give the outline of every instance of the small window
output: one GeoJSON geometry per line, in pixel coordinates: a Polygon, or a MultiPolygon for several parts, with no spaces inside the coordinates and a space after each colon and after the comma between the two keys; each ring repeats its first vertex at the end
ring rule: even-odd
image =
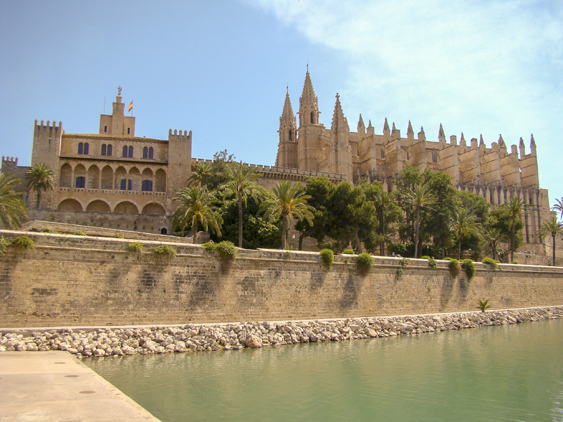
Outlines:
{"type": "Polygon", "coordinates": [[[289,141],[292,141],[292,130],[289,130],[289,141]]]}
{"type": "Polygon", "coordinates": [[[407,161],[408,161],[410,157],[408,152],[407,151],[406,156],[407,161]]]}
{"type": "Polygon", "coordinates": [[[315,113],[311,112],[310,117],[311,122],[312,124],[316,123],[314,121],[314,114],[315,113]]]}
{"type": "Polygon", "coordinates": [[[434,152],[432,152],[432,163],[437,164],[438,158],[437,154],[434,152]]]}
{"type": "Polygon", "coordinates": [[[127,134],[130,134],[130,128],[127,128],[127,134]]]}
{"type": "Polygon", "coordinates": [[[125,146],[123,148],[123,157],[126,158],[127,158],[128,154],[128,148],[129,147],[125,146]]]}
{"type": "Polygon", "coordinates": [[[107,147],[106,144],[103,144],[101,148],[101,154],[102,156],[106,156],[107,151],[107,147]]]}
{"type": "Polygon", "coordinates": [[[76,178],[75,185],[76,188],[85,188],[85,177],[81,176],[80,176],[76,178]]]}
{"type": "Polygon", "coordinates": [[[143,159],[149,158],[148,157],[148,149],[149,148],[145,147],[143,149],[143,159]]]}
{"type": "Polygon", "coordinates": [[[149,150],[149,154],[148,158],[151,159],[153,159],[154,151],[153,147],[150,147],[149,150]]]}
{"type": "Polygon", "coordinates": [[[78,154],[82,155],[84,151],[84,147],[83,143],[79,143],[78,146],[78,154]]]}
{"type": "Polygon", "coordinates": [[[153,190],[152,187],[152,181],[150,180],[143,180],[142,183],[142,191],[146,192],[150,192],[153,190]]]}
{"type": "Polygon", "coordinates": [[[126,179],[122,179],[120,183],[120,190],[126,190],[127,185],[127,181],[126,179]]]}
{"type": "Polygon", "coordinates": [[[131,146],[129,146],[128,153],[129,153],[128,156],[129,158],[133,158],[133,147],[131,146]]]}
{"type": "Polygon", "coordinates": [[[107,132],[107,126],[104,126],[104,132],[108,133],[107,132]]]}
{"type": "Polygon", "coordinates": [[[89,143],[84,143],[84,154],[87,155],[89,154],[89,143]]]}
{"type": "Polygon", "coordinates": [[[110,144],[108,144],[107,149],[107,156],[112,156],[112,145],[110,144]]]}
{"type": "Polygon", "coordinates": [[[128,191],[132,190],[132,181],[129,179],[127,182],[127,190],[130,190],[128,191]]]}
{"type": "Polygon", "coordinates": [[[381,151],[381,155],[380,153],[382,159],[385,158],[385,153],[383,149],[379,150],[381,151]]]}

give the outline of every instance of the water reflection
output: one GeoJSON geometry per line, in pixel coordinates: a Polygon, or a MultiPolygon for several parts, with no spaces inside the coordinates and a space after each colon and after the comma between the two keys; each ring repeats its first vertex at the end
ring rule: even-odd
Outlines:
{"type": "Polygon", "coordinates": [[[206,420],[328,420],[511,421],[563,421],[563,320],[394,338],[300,345],[237,351],[185,354],[174,354],[85,360],[87,364],[163,421],[206,420]]]}

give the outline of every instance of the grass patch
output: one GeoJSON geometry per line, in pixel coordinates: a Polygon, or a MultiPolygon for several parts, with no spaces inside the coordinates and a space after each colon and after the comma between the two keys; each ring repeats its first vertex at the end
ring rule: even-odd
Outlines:
{"type": "Polygon", "coordinates": [[[140,253],[144,250],[144,246],[142,243],[138,242],[131,242],[133,243],[129,243],[127,246],[128,251],[133,252],[140,253]]]}
{"type": "Polygon", "coordinates": [[[370,254],[366,253],[362,253],[360,254],[359,254],[355,261],[356,262],[356,266],[360,273],[364,275],[368,273],[372,266],[374,262],[374,259],[370,254]]]}
{"type": "Polygon", "coordinates": [[[460,274],[461,270],[461,266],[458,260],[456,259],[451,259],[450,257],[449,262],[449,266],[450,274],[452,277],[456,277],[460,274]]]}
{"type": "Polygon", "coordinates": [[[33,240],[27,236],[23,235],[24,236],[19,236],[14,239],[11,243],[13,246],[23,249],[33,249],[35,244],[34,240],[33,240]]]}
{"type": "Polygon", "coordinates": [[[352,250],[350,249],[346,249],[342,251],[342,254],[350,254],[352,255],[356,253],[352,250]]]}
{"type": "Polygon", "coordinates": [[[170,258],[174,258],[177,254],[177,250],[172,246],[168,245],[160,245],[162,246],[155,247],[152,249],[152,253],[158,256],[170,258]]]}
{"type": "Polygon", "coordinates": [[[82,236],[87,236],[87,234],[85,232],[81,231],[77,231],[72,234],[82,236]]]}
{"type": "Polygon", "coordinates": [[[464,259],[461,264],[462,269],[464,270],[467,275],[469,280],[470,280],[475,277],[476,269],[474,262],[470,259],[464,259]]]}
{"type": "Polygon", "coordinates": [[[124,235],[120,233],[116,233],[114,237],[119,239],[123,239],[124,237],[124,235]]]}
{"type": "Polygon", "coordinates": [[[334,261],[334,254],[332,250],[330,249],[324,249],[320,251],[320,253],[321,259],[325,265],[329,268],[330,268],[334,261]]]}

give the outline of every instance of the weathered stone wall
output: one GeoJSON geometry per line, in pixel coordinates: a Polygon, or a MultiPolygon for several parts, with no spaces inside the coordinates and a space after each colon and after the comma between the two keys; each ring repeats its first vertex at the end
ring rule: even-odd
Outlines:
{"type": "MultiPolygon", "coordinates": [[[[475,310],[479,299],[490,299],[493,309],[559,305],[563,304],[563,268],[503,264],[497,269],[477,263],[477,276],[469,281],[463,271],[460,277],[451,278],[446,261],[438,261],[438,268],[430,268],[426,260],[411,260],[403,269],[403,276],[396,275],[402,260],[398,258],[376,258],[376,263],[366,276],[359,275],[353,263],[354,256],[339,256],[329,270],[320,261],[318,253],[271,250],[240,250],[237,258],[230,262],[208,252],[198,245],[174,244],[179,253],[177,257],[169,259],[155,257],[149,249],[162,243],[145,241],[145,253],[140,254],[126,251],[130,240],[34,233],[27,234],[37,241],[33,250],[21,250],[11,246],[0,258],[0,327],[27,327],[150,324],[332,318],[431,313],[475,310]]],[[[5,238],[13,237],[20,233],[2,231],[5,238]]]]}

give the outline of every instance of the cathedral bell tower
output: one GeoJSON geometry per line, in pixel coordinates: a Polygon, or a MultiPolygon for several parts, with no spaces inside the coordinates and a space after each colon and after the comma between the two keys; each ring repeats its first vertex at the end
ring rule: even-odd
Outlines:
{"type": "Polygon", "coordinates": [[[314,91],[309,72],[307,71],[302,94],[300,98],[299,119],[299,135],[297,148],[298,168],[300,169],[318,171],[319,153],[321,148],[320,139],[323,127],[319,122],[319,114],[318,101],[314,91]]]}
{"type": "Polygon", "coordinates": [[[287,91],[283,111],[280,119],[278,152],[276,160],[276,166],[284,168],[297,168],[297,133],[296,118],[292,108],[290,98],[287,91]]]}

